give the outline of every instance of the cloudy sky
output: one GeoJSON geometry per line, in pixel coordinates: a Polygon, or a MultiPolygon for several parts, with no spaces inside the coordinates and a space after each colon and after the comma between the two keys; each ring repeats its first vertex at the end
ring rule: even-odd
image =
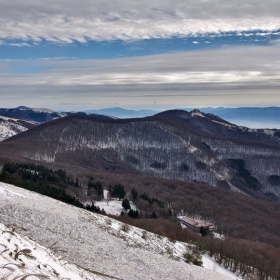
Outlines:
{"type": "Polygon", "coordinates": [[[78,1],[70,0],[0,0],[0,87],[1,107],[15,107],[21,105],[66,110],[98,109],[119,106],[119,107],[137,109],[144,108],[161,110],[170,108],[218,106],[230,107],[253,106],[280,106],[280,0],[274,0],[148,0],[135,1],[131,0],[82,0],[78,1]]]}

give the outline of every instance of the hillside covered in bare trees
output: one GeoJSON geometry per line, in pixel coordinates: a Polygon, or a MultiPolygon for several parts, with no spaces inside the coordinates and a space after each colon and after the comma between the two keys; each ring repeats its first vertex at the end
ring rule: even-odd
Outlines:
{"type": "Polygon", "coordinates": [[[1,143],[0,148],[3,163],[5,158],[18,158],[75,167],[83,167],[104,172],[139,174],[177,180],[198,182],[248,194],[252,196],[270,200],[278,200],[280,196],[280,173],[278,167],[280,160],[280,145],[279,130],[253,130],[231,124],[213,115],[201,113],[197,110],[190,112],[175,110],[165,112],[154,116],[140,119],[110,120],[104,120],[83,116],[71,116],[43,124],[1,143]]]}

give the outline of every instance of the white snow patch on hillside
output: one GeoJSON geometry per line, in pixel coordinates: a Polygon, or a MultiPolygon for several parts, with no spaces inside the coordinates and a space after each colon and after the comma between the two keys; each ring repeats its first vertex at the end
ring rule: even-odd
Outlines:
{"type": "Polygon", "coordinates": [[[230,124],[229,124],[222,122],[214,120],[211,120],[214,122],[227,127],[231,128],[235,128],[238,126],[230,124]]]}
{"type": "Polygon", "coordinates": [[[44,113],[51,113],[49,114],[53,113],[57,113],[56,112],[50,109],[42,108],[32,108],[31,110],[35,112],[44,113]]]}
{"type": "MultiPolygon", "coordinates": [[[[120,215],[123,210],[125,212],[124,208],[122,206],[122,200],[104,200],[102,201],[98,201],[94,202],[94,205],[99,207],[102,211],[103,208],[104,210],[107,214],[116,215],[120,215]]],[[[130,201],[130,203],[131,209],[136,210],[136,206],[134,205],[132,201],[130,201]]]]}
{"type": "Polygon", "coordinates": [[[274,136],[275,131],[266,129],[265,128],[264,133],[270,136],[274,136]]]}
{"type": "Polygon", "coordinates": [[[244,278],[238,277],[235,275],[230,271],[222,267],[214,260],[209,257],[210,256],[205,255],[202,257],[203,265],[204,267],[208,269],[219,273],[222,274],[228,278],[226,279],[233,279],[240,280],[244,278]]]}
{"type": "Polygon", "coordinates": [[[205,118],[204,114],[198,110],[195,110],[191,112],[191,116],[197,116],[205,118]]]}
{"type": "MultiPolygon", "coordinates": [[[[0,183],[0,222],[4,224],[14,224],[27,230],[24,234],[37,243],[50,249],[55,246],[55,251],[62,256],[66,263],[73,263],[81,267],[89,269],[125,280],[151,279],[156,280],[161,279],[180,280],[187,279],[214,280],[237,279],[235,275],[228,272],[224,273],[223,269],[218,270],[216,266],[211,268],[209,262],[205,262],[206,268],[198,267],[184,262],[183,255],[188,249],[189,245],[181,242],[173,242],[169,239],[132,226],[127,225],[108,217],[89,212],[63,203],[55,200],[8,184],[0,183]]],[[[41,261],[43,266],[47,258],[34,253],[35,258],[41,261]]],[[[53,262],[54,269],[62,274],[63,264],[59,269],[53,262]]],[[[71,279],[95,279],[81,276],[83,278],[67,277],[71,279]]]]}
{"type": "Polygon", "coordinates": [[[223,240],[225,239],[225,235],[215,232],[212,232],[214,238],[215,238],[223,240]]]}
{"type": "Polygon", "coordinates": [[[20,125],[15,123],[11,123],[11,122],[4,120],[6,121],[0,121],[0,141],[2,141],[10,137],[15,135],[20,132],[25,131],[28,129],[20,125]]]}
{"type": "MultiPolygon", "coordinates": [[[[1,116],[0,117],[0,141],[2,141],[21,132],[26,131],[27,129],[25,126],[20,123],[18,119],[14,119],[1,116]]],[[[36,124],[33,122],[29,122],[34,124],[36,124]]]]}

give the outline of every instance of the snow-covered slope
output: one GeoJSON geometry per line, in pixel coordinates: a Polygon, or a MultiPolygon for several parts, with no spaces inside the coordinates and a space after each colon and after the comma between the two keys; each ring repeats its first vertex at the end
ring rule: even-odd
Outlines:
{"type": "Polygon", "coordinates": [[[29,122],[11,118],[0,116],[0,141],[2,141],[6,139],[23,131],[25,131],[30,127],[34,126],[36,124],[33,122],[29,122]]]}
{"type": "Polygon", "coordinates": [[[43,247],[21,234],[15,231],[24,232],[25,228],[19,228],[14,225],[8,225],[6,226],[0,222],[0,233],[1,231],[0,240],[0,279],[10,280],[15,279],[26,279],[23,277],[27,277],[30,279],[73,279],[77,280],[84,279],[104,279],[96,275],[94,275],[58,257],[49,249],[43,247]]]}
{"type": "MultiPolygon", "coordinates": [[[[25,229],[24,234],[37,243],[35,244],[20,235],[11,236],[10,244],[6,245],[10,232],[0,235],[0,243],[4,244],[3,250],[18,250],[30,249],[36,260],[31,260],[39,268],[27,273],[55,273],[48,265],[40,272],[40,268],[47,262],[61,275],[52,275],[50,279],[61,279],[65,277],[69,279],[81,279],[70,276],[64,276],[64,269],[70,273],[76,273],[83,279],[99,279],[94,277],[102,277],[103,280],[109,277],[101,274],[111,275],[113,279],[195,279],[206,280],[236,279],[237,277],[227,271],[217,269],[217,265],[211,266],[207,258],[207,267],[217,271],[186,264],[181,256],[188,250],[188,244],[177,242],[173,242],[165,238],[122,223],[108,217],[89,212],[11,185],[0,183],[0,222],[5,225],[12,224],[25,229]],[[47,261],[49,257],[53,258],[54,264],[47,261]],[[54,255],[61,255],[65,262],[54,255]],[[76,265],[72,267],[68,266],[70,262],[76,265]],[[87,271],[77,270],[77,266],[87,271]],[[44,249],[36,244],[50,248],[44,249]],[[86,276],[86,271],[90,276],[86,276]]],[[[1,261],[13,261],[15,251],[9,256],[3,252],[1,261]]],[[[22,258],[25,263],[27,258],[22,258]]]]}

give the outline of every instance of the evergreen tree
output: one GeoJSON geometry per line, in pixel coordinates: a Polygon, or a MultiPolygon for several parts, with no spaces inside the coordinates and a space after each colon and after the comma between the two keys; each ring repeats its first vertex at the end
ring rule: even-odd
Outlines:
{"type": "Polygon", "coordinates": [[[79,182],[78,178],[76,178],[75,185],[75,187],[79,187],[79,182]]]}
{"type": "Polygon", "coordinates": [[[131,191],[132,196],[134,201],[135,201],[138,195],[138,193],[134,187],[131,191]]]}
{"type": "Polygon", "coordinates": [[[94,188],[97,192],[98,196],[103,196],[103,187],[101,182],[100,181],[92,182],[89,181],[88,184],[88,188],[94,188]]]}
{"type": "Polygon", "coordinates": [[[136,210],[130,209],[128,213],[128,217],[129,216],[133,218],[138,218],[139,217],[139,213],[138,210],[136,210]]]}
{"type": "Polygon", "coordinates": [[[211,235],[210,234],[210,230],[208,226],[205,227],[201,226],[200,230],[200,234],[203,236],[211,235]]]}
{"type": "Polygon", "coordinates": [[[131,209],[130,203],[129,202],[127,198],[124,198],[122,202],[122,207],[126,210],[131,209]]]}
{"type": "Polygon", "coordinates": [[[150,218],[157,219],[158,217],[155,212],[152,212],[151,216],[150,217],[150,218]]]}
{"type": "Polygon", "coordinates": [[[126,193],[124,189],[124,186],[121,184],[117,184],[115,185],[114,185],[111,191],[113,197],[117,198],[122,199],[124,198],[126,193]]]}

